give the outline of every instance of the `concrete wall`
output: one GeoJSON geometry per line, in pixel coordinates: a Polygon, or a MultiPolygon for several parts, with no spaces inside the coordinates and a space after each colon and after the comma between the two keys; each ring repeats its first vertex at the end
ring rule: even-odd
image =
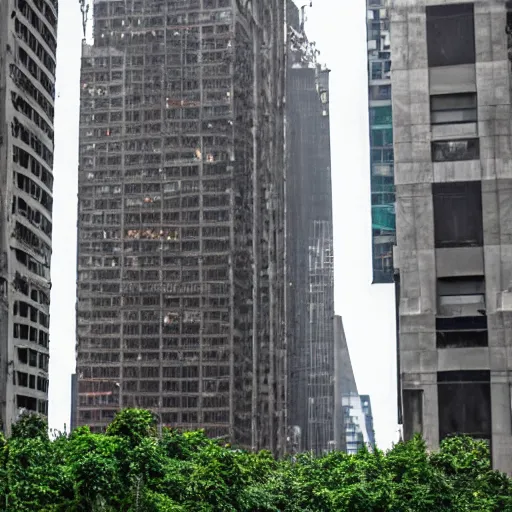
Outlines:
{"type": "Polygon", "coordinates": [[[0,190],[2,195],[0,200],[0,416],[7,432],[22,409],[47,415],[48,400],[49,312],[53,168],[53,120],[57,19],[57,0],[37,4],[30,2],[20,5],[12,0],[7,0],[0,3],[0,190]],[[26,358],[20,355],[19,349],[26,354],[26,358]],[[46,33],[39,31],[44,24],[46,33]],[[36,357],[29,360],[29,353],[36,357]]]}
{"type": "MultiPolygon", "coordinates": [[[[0,71],[0,192],[0,276],[0,430],[6,423],[6,405],[7,388],[9,384],[7,373],[8,356],[7,352],[8,342],[8,289],[7,285],[8,281],[6,254],[6,243],[7,235],[5,227],[7,222],[5,207],[6,194],[7,168],[7,126],[5,121],[6,99],[6,72],[0,71]]],[[[8,31],[7,24],[9,8],[8,2],[1,2],[0,7],[0,48],[5,48],[8,31]]],[[[6,55],[0,51],[0,69],[6,69],[6,55]]]]}
{"type": "MultiPolygon", "coordinates": [[[[429,69],[427,61],[426,30],[426,5],[438,5],[440,0],[391,0],[392,69],[397,227],[397,265],[400,271],[401,292],[400,303],[400,354],[403,389],[423,389],[423,433],[429,446],[434,449],[439,445],[437,371],[487,369],[491,371],[492,431],[493,462],[496,468],[512,473],[512,440],[509,372],[512,366],[510,351],[512,344],[512,309],[508,299],[512,273],[512,245],[511,190],[512,168],[510,100],[510,64],[507,58],[506,16],[504,2],[497,0],[482,0],[475,3],[476,65],[460,66],[450,69],[429,69]],[[484,348],[436,349],[435,317],[438,312],[436,302],[436,277],[474,273],[483,266],[485,272],[486,292],[486,307],[489,329],[489,346],[484,348]],[[434,249],[434,223],[431,184],[435,182],[482,180],[484,239],[483,249],[475,249],[464,254],[434,249]],[[442,132],[431,130],[429,95],[452,91],[462,92],[473,88],[478,94],[478,135],[480,139],[480,159],[466,162],[431,162],[431,139],[444,137],[442,132]],[[457,269],[457,258],[463,268],[457,269]]],[[[463,127],[457,135],[464,137],[463,127]]],[[[455,0],[449,3],[465,3],[455,0]]]]}

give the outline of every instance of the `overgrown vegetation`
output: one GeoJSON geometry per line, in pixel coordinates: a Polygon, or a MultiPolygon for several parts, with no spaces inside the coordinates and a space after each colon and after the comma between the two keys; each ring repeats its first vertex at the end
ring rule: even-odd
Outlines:
{"type": "Polygon", "coordinates": [[[266,451],[255,454],[233,449],[208,438],[200,431],[182,433],[166,429],[158,439],[152,414],[144,410],[127,409],[118,414],[105,434],[92,434],[87,427],[78,428],[70,435],[59,435],[50,441],[45,422],[36,416],[25,416],[14,426],[11,439],[0,438],[0,511],[93,512],[99,511],[120,512],[315,512],[319,511],[374,512],[512,512],[512,487],[510,478],[491,470],[486,444],[463,437],[446,440],[438,453],[428,454],[421,438],[399,444],[387,453],[362,451],[356,457],[336,452],[318,459],[304,453],[292,459],[277,461],[266,451]]]}

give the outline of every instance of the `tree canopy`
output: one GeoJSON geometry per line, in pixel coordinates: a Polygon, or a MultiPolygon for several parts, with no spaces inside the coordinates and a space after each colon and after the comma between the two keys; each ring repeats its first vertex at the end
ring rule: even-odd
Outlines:
{"type": "Polygon", "coordinates": [[[7,440],[0,435],[0,510],[22,512],[218,512],[501,512],[512,512],[512,484],[508,477],[491,469],[489,452],[485,443],[465,437],[450,438],[443,442],[438,452],[429,454],[420,436],[407,443],[399,443],[387,452],[362,450],[356,455],[333,452],[319,458],[306,453],[276,461],[268,451],[253,453],[233,448],[206,437],[202,431],[181,432],[167,428],[158,437],[154,417],[148,410],[126,409],[117,414],[105,434],[92,434],[87,426],[78,428],[69,435],[61,434],[49,439],[45,420],[36,416],[23,416],[13,428],[11,437],[7,440]]]}

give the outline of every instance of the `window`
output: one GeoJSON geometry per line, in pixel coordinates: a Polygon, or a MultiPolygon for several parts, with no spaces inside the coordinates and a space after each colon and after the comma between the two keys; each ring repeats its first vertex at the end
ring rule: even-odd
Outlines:
{"type": "Polygon", "coordinates": [[[427,25],[427,43],[428,63],[429,67],[450,66],[475,63],[475,44],[474,11],[473,4],[455,4],[431,6],[426,7],[427,25]]]}
{"type": "Polygon", "coordinates": [[[482,246],[483,242],[482,202],[481,193],[481,182],[469,182],[437,183],[432,184],[433,193],[434,215],[435,248],[449,247],[469,247],[482,246]]]}
{"type": "Polygon", "coordinates": [[[475,138],[470,139],[460,139],[448,141],[436,141],[432,142],[432,158],[433,162],[457,161],[474,160],[479,159],[479,139],[475,138]]]}
{"type": "Polygon", "coordinates": [[[370,100],[391,100],[391,85],[377,85],[370,87],[370,100]]]}
{"type": "Polygon", "coordinates": [[[382,78],[382,75],[383,63],[378,61],[376,62],[372,62],[370,63],[371,67],[371,79],[373,80],[382,78]]]}
{"type": "Polygon", "coordinates": [[[462,93],[460,94],[451,94],[431,96],[431,124],[434,125],[473,122],[477,122],[477,98],[476,93],[462,93]]]}
{"type": "Polygon", "coordinates": [[[384,106],[380,107],[370,107],[370,123],[372,127],[376,125],[392,125],[392,110],[391,106],[384,106]]]}
{"type": "Polygon", "coordinates": [[[470,371],[458,371],[438,372],[437,376],[438,390],[439,436],[441,441],[449,435],[465,434],[480,439],[491,439],[491,410],[490,387],[490,372],[486,370],[472,370],[470,371]]]}
{"type": "Polygon", "coordinates": [[[393,143],[393,137],[392,128],[386,128],[382,129],[371,129],[371,142],[372,146],[379,147],[392,147],[393,143]]]}
{"type": "Polygon", "coordinates": [[[423,390],[404,389],[402,393],[403,395],[403,409],[404,417],[403,421],[404,433],[404,438],[406,441],[411,440],[415,433],[423,434],[423,390]]]}
{"type": "Polygon", "coordinates": [[[27,364],[28,362],[28,349],[26,348],[19,348],[17,349],[18,355],[18,361],[23,364],[27,364]]]}
{"type": "Polygon", "coordinates": [[[374,61],[370,62],[370,76],[371,80],[390,79],[391,64],[391,60],[385,60],[383,61],[374,61]]]}
{"type": "Polygon", "coordinates": [[[487,316],[470,317],[462,316],[463,317],[439,318],[436,319],[436,342],[437,348],[459,348],[482,347],[488,346],[487,316]]]}
{"type": "Polygon", "coordinates": [[[461,316],[469,314],[476,315],[478,314],[485,315],[485,280],[483,276],[470,276],[466,277],[460,277],[442,278],[438,279],[437,286],[438,314],[445,316],[461,316]]]}

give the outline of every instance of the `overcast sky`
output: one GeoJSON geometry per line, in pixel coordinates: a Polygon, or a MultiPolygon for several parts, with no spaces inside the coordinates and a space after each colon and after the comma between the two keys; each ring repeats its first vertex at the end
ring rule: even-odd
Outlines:
{"type": "MultiPolygon", "coordinates": [[[[366,57],[365,0],[313,0],[313,7],[308,9],[307,31],[310,40],[315,40],[321,53],[320,58],[331,70],[331,130],[335,249],[335,312],[342,316],[359,392],[371,395],[377,442],[384,449],[397,439],[396,408],[396,368],[394,294],[392,285],[371,285],[371,239],[366,57]]],[[[59,19],[55,154],[54,219],[52,268],[50,388],[50,427],[60,429],[69,424],[70,410],[70,377],[75,367],[75,315],[76,241],[79,89],[80,50],[82,31],[78,0],[60,0],[59,5],[59,19]]],[[[296,0],[297,5],[310,2],[296,0]]]]}

